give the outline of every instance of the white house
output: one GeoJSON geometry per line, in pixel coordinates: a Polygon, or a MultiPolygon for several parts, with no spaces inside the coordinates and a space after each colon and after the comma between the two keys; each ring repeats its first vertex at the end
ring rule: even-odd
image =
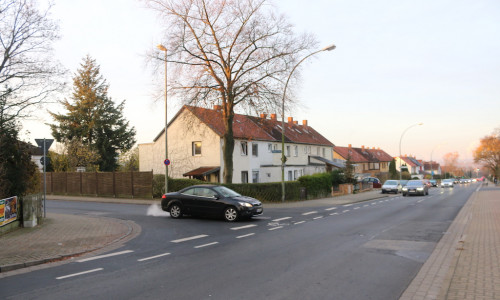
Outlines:
{"type": "Polygon", "coordinates": [[[396,165],[399,170],[399,171],[406,166],[406,169],[407,167],[409,173],[413,175],[420,174],[420,172],[423,166],[423,164],[418,161],[415,157],[408,156],[404,155],[406,156],[399,157],[395,157],[395,159],[396,165]]]}
{"type": "MultiPolygon", "coordinates": [[[[213,182],[222,182],[222,176],[221,171],[224,167],[222,147],[225,130],[220,106],[216,106],[212,109],[189,106],[184,106],[168,124],[168,148],[170,164],[168,174],[173,178],[191,177],[213,182]]],[[[235,145],[233,155],[233,183],[260,182],[274,182],[281,181],[281,123],[273,113],[269,119],[264,113],[259,117],[235,114],[233,126],[233,133],[235,140],[235,145]]],[[[343,167],[333,161],[333,144],[317,132],[304,121],[301,125],[289,117],[285,127],[285,154],[287,158],[285,169],[285,180],[295,180],[300,176],[323,172],[335,168],[343,167]]],[[[155,174],[165,174],[165,135],[163,129],[152,143],[139,144],[139,165],[140,171],[151,171],[155,174]]]]}

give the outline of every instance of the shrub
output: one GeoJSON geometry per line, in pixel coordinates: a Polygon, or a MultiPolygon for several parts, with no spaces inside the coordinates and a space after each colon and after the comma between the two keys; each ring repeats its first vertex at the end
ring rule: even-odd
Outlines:
{"type": "MultiPolygon", "coordinates": [[[[255,198],[263,202],[280,202],[282,195],[282,187],[281,182],[274,182],[270,183],[262,183],[240,184],[221,184],[243,195],[255,198]]],[[[301,195],[301,186],[299,182],[295,181],[285,182],[285,200],[290,201],[294,201],[303,200],[305,197],[301,195]]]]}
{"type": "MultiPolygon", "coordinates": [[[[168,186],[169,192],[178,191],[186,187],[198,184],[206,184],[208,183],[200,180],[192,179],[178,179],[168,178],[168,186]]],[[[153,183],[152,181],[153,189],[153,198],[160,198],[165,192],[165,175],[161,174],[154,174],[153,177],[153,183]]]]}
{"type": "Polygon", "coordinates": [[[330,173],[318,173],[311,175],[306,175],[299,178],[299,183],[300,181],[301,186],[305,187],[307,191],[307,199],[319,198],[329,196],[331,191],[332,183],[332,177],[330,173]]]}

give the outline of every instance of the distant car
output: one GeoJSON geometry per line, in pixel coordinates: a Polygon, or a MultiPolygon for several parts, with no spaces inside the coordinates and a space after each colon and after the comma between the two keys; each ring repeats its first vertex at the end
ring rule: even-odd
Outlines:
{"type": "Polygon", "coordinates": [[[168,193],[163,195],[161,203],[162,210],[169,212],[171,217],[176,219],[181,218],[184,214],[193,215],[223,217],[226,221],[233,222],[245,217],[249,218],[253,216],[263,214],[263,209],[262,204],[259,200],[249,197],[243,196],[232,190],[224,186],[212,185],[195,185],[183,189],[177,192],[168,193]]]}
{"type": "Polygon", "coordinates": [[[463,178],[459,180],[460,185],[461,184],[465,184],[468,183],[467,179],[463,179],[463,178]]]}
{"type": "Polygon", "coordinates": [[[454,180],[452,179],[445,179],[441,181],[441,186],[442,188],[449,187],[453,188],[454,186],[454,180]]]}
{"type": "Polygon", "coordinates": [[[429,180],[429,181],[432,187],[437,187],[438,185],[437,180],[433,179],[429,180]]]}
{"type": "Polygon", "coordinates": [[[388,180],[382,185],[381,189],[382,193],[400,193],[402,189],[402,187],[398,180],[388,180]]]}
{"type": "Polygon", "coordinates": [[[373,184],[373,188],[381,188],[381,182],[378,178],[372,177],[365,177],[359,182],[364,183],[371,183],[373,184]]]}
{"type": "Polygon", "coordinates": [[[429,188],[427,184],[422,180],[410,180],[404,188],[403,186],[402,192],[403,196],[412,195],[417,195],[419,194],[423,196],[429,194],[429,191],[428,193],[429,188]]]}

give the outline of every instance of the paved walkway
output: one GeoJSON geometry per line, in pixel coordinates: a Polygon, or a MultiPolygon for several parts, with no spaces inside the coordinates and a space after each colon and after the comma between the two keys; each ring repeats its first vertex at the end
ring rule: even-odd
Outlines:
{"type": "MultiPolygon", "coordinates": [[[[494,186],[490,185],[482,188],[469,199],[436,247],[431,255],[400,299],[405,300],[450,299],[500,299],[500,188],[494,186]]],[[[140,234],[140,226],[130,221],[101,217],[81,216],[49,213],[43,224],[33,228],[22,228],[10,233],[0,236],[0,278],[24,272],[23,268],[37,266],[42,269],[44,263],[64,260],[76,256],[93,255],[120,247],[127,241],[140,234]]],[[[364,201],[390,196],[376,190],[357,194],[314,200],[282,203],[264,204],[266,208],[293,207],[310,207],[328,205],[339,205],[364,201]]],[[[48,196],[48,199],[138,204],[150,205],[159,201],[137,199],[91,198],[60,196],[48,196]]]]}

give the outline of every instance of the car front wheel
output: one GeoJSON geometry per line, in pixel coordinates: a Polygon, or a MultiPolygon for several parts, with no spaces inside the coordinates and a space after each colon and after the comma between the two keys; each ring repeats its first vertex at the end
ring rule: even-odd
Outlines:
{"type": "Polygon", "coordinates": [[[237,220],[239,216],[239,214],[236,208],[231,206],[232,207],[227,207],[224,211],[224,219],[229,222],[233,222],[237,220]]]}
{"type": "Polygon", "coordinates": [[[170,216],[175,219],[177,219],[181,217],[182,215],[182,208],[177,204],[172,204],[169,210],[170,216]]]}

